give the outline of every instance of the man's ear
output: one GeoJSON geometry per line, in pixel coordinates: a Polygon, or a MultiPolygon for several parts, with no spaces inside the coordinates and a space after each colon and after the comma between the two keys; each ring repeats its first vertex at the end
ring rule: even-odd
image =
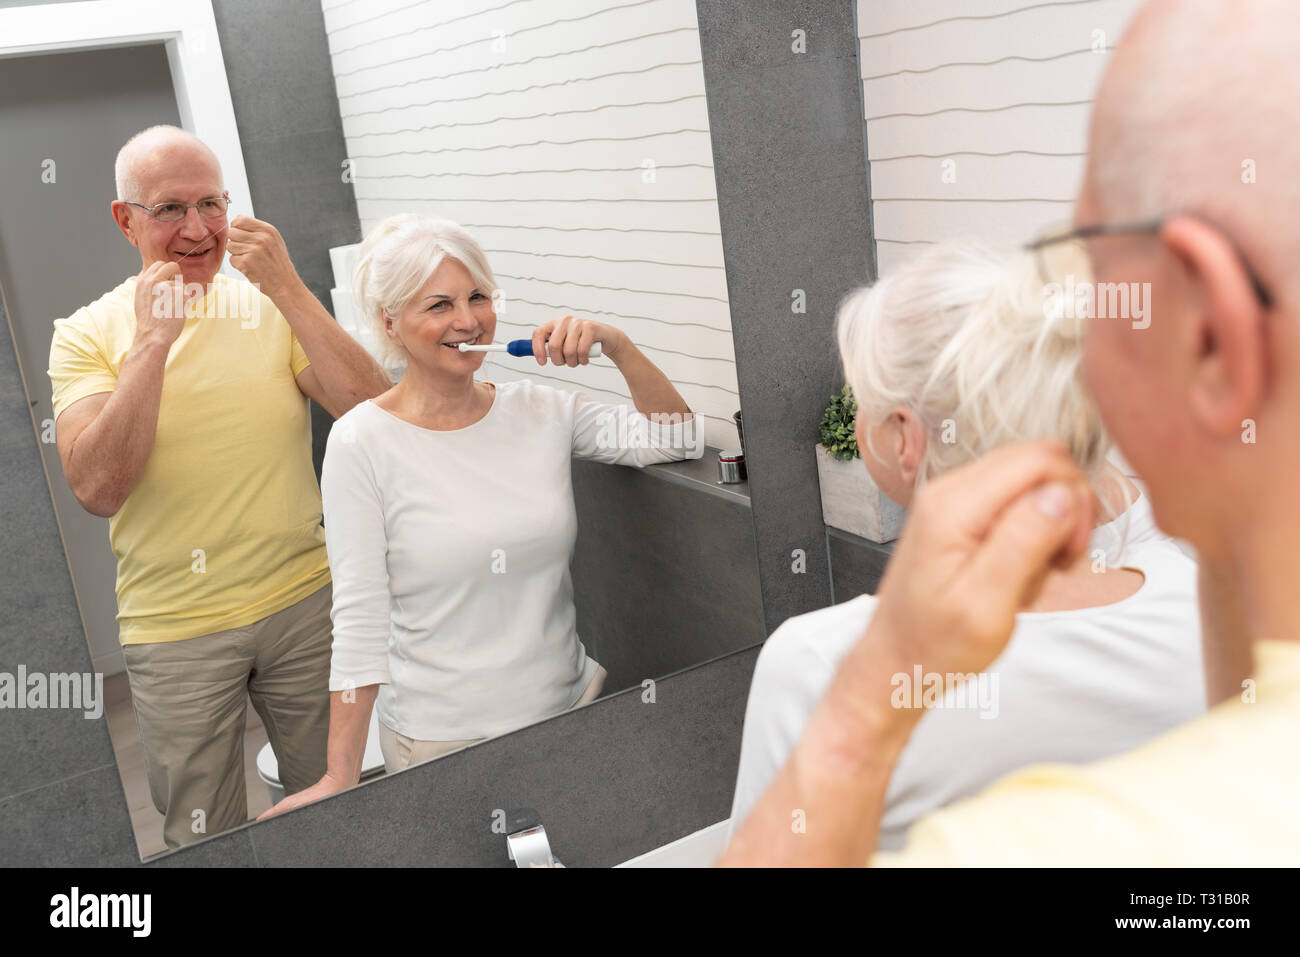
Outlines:
{"type": "Polygon", "coordinates": [[[110,205],[111,213],[118,228],[132,245],[138,247],[139,241],[135,234],[130,208],[126,202],[118,200],[113,200],[110,205]]]}
{"type": "MultiPolygon", "coordinates": [[[[1183,270],[1184,293],[1190,306],[1187,319],[1195,325],[1190,340],[1196,351],[1190,358],[1189,404],[1192,415],[1208,433],[1219,438],[1240,434],[1243,420],[1255,416],[1266,386],[1267,346],[1264,325],[1267,313],[1256,297],[1248,272],[1236,248],[1220,230],[1192,216],[1172,216],[1161,229],[1161,240],[1183,270]]],[[[1189,341],[1182,336],[1169,341],[1189,341]]]]}
{"type": "Polygon", "coordinates": [[[927,439],[924,427],[917,416],[911,409],[900,407],[891,412],[891,418],[895,424],[892,437],[898,442],[897,457],[901,476],[906,483],[914,487],[926,448],[927,439]]]}

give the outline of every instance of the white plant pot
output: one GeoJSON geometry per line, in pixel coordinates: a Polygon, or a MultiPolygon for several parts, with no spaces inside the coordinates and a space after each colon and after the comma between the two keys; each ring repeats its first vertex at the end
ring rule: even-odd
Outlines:
{"type": "Polygon", "coordinates": [[[819,443],[816,450],[824,524],[858,535],[875,543],[887,543],[898,538],[906,516],[906,510],[889,499],[874,483],[860,458],[842,462],[834,457],[819,443]]]}

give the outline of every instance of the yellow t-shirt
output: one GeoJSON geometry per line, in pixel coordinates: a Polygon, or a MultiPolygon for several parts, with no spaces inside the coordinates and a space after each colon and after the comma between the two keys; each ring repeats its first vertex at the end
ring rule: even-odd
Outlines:
{"type": "Polygon", "coordinates": [[[1252,689],[1136,750],[1085,766],[1045,765],[1015,773],[976,796],[923,817],[909,830],[907,845],[901,852],[876,854],[872,866],[1295,866],[1300,863],[1300,640],[1255,643],[1256,675],[1252,689]]]}
{"type": "MultiPolygon", "coordinates": [[[[166,358],[155,443],[139,481],[110,522],[110,542],[117,561],[116,589],[121,642],[131,644],[180,640],[251,624],[304,598],[329,582],[319,487],[312,465],[309,403],[294,380],[311,363],[280,311],[251,284],[217,275],[205,298],[188,306],[185,326],[166,358]]],[[[54,323],[49,367],[55,421],[69,405],[90,395],[113,391],[136,328],[133,277],[93,303],[54,323]]]]}

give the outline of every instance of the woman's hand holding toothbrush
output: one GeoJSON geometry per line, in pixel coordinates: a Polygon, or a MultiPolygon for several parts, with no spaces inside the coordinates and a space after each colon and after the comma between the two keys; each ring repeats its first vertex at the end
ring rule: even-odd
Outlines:
{"type": "Polygon", "coordinates": [[[617,355],[628,337],[620,330],[608,325],[567,315],[547,322],[538,327],[532,334],[533,354],[539,365],[545,365],[548,359],[554,364],[575,367],[588,364],[593,345],[600,343],[603,355],[617,362],[617,355]]]}
{"type": "Polygon", "coordinates": [[[574,367],[587,364],[593,355],[604,355],[610,358],[624,378],[637,410],[648,416],[667,415],[676,417],[678,422],[694,416],[690,408],[667,376],[644,355],[623,331],[611,326],[577,318],[570,315],[544,323],[534,331],[531,338],[485,345],[459,344],[460,351],[505,351],[514,356],[526,355],[529,349],[540,365],[545,365],[548,357],[553,364],[574,367]]]}

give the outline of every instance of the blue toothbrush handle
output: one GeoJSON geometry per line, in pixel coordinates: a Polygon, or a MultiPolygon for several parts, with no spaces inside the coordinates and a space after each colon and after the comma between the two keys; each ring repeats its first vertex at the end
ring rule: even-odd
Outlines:
{"type": "MultiPolygon", "coordinates": [[[[517,357],[530,357],[534,355],[531,339],[518,339],[510,341],[507,345],[507,351],[509,355],[517,357]]],[[[602,356],[601,343],[597,342],[593,344],[589,354],[590,359],[602,356]]]]}

